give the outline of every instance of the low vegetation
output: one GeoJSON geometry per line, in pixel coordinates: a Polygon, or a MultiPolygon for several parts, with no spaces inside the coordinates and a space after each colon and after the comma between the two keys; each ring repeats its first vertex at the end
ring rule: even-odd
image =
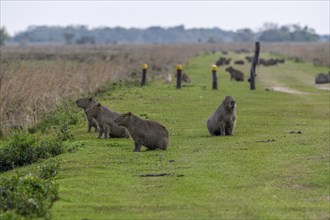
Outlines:
{"type": "Polygon", "coordinates": [[[59,166],[58,162],[53,161],[38,167],[38,170],[34,173],[30,173],[26,175],[21,175],[17,174],[10,177],[0,177],[0,219],[14,219],[35,218],[40,217],[49,218],[49,210],[53,204],[58,198],[58,184],[56,184],[54,180],[58,172],[59,166]]]}
{"type": "MultiPolygon", "coordinates": [[[[169,145],[166,151],[149,151],[144,148],[138,153],[133,152],[133,143],[131,139],[98,139],[96,133],[87,133],[87,124],[83,111],[66,113],[77,117],[76,123],[69,125],[71,138],[62,143],[72,146],[68,152],[76,152],[60,154],[56,157],[61,165],[57,181],[59,200],[51,207],[49,215],[54,219],[157,219],[161,218],[174,219],[180,218],[261,219],[329,219],[329,193],[328,189],[329,175],[329,93],[314,86],[314,72],[327,72],[327,68],[303,62],[299,63],[286,59],[285,63],[269,67],[261,66],[257,68],[257,90],[249,91],[248,79],[249,65],[233,66],[245,74],[245,82],[230,81],[230,76],[225,70],[226,66],[219,66],[218,71],[218,90],[211,90],[211,67],[221,54],[216,52],[190,59],[184,66],[184,70],[191,79],[191,83],[184,83],[181,89],[176,89],[174,84],[165,84],[161,81],[148,81],[147,86],[141,87],[134,84],[116,83],[108,83],[95,99],[115,111],[124,113],[130,111],[142,118],[154,120],[164,125],[169,131],[169,145]],[[227,94],[233,96],[237,104],[237,123],[233,136],[213,137],[208,132],[205,122],[227,94]],[[292,94],[273,91],[276,85],[301,92],[301,94],[292,94]]],[[[37,167],[38,163],[15,169],[25,174],[37,167]]],[[[247,55],[230,52],[227,56],[235,60],[242,60],[247,55]]],[[[43,134],[41,128],[33,135],[54,136],[47,128],[43,134]]],[[[1,174],[1,176],[10,177],[16,175],[12,170],[1,174]]],[[[268,59],[276,55],[263,53],[260,56],[268,59]]],[[[45,176],[51,176],[53,172],[45,170],[45,176]]]]}

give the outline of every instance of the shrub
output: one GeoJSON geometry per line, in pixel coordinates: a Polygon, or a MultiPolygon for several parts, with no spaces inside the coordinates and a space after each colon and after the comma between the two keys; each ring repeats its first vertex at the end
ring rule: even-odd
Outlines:
{"type": "Polygon", "coordinates": [[[73,134],[72,136],[70,128],[68,125],[65,125],[61,126],[61,127],[58,133],[57,134],[57,138],[62,141],[65,141],[73,138],[73,134]]]}
{"type": "Polygon", "coordinates": [[[19,219],[20,216],[27,217],[45,217],[48,215],[49,209],[52,205],[54,201],[58,200],[58,185],[54,181],[53,177],[57,174],[58,165],[51,164],[49,165],[45,165],[39,170],[39,174],[37,175],[30,174],[25,176],[16,176],[9,178],[4,178],[0,179],[0,208],[1,212],[0,217],[2,219],[19,219]]]}
{"type": "Polygon", "coordinates": [[[39,178],[46,179],[54,178],[57,174],[58,173],[59,165],[58,161],[52,161],[45,165],[38,166],[38,174],[39,178]]]}
{"type": "Polygon", "coordinates": [[[63,145],[62,140],[52,139],[44,140],[39,142],[35,137],[30,134],[21,132],[16,132],[18,133],[13,133],[10,137],[9,143],[0,149],[0,173],[14,168],[20,166],[33,163],[40,159],[45,159],[56,156],[64,152],[64,148],[63,145]]]}
{"type": "Polygon", "coordinates": [[[47,158],[56,156],[62,153],[63,153],[63,145],[61,141],[60,140],[56,140],[52,139],[54,140],[46,140],[39,142],[35,149],[35,153],[37,158],[47,159],[47,158]]]}
{"type": "Polygon", "coordinates": [[[36,141],[36,140],[32,135],[25,133],[18,132],[14,132],[10,137],[10,139],[9,143],[2,148],[0,150],[0,172],[6,171],[7,170],[12,169],[16,166],[21,166],[27,164],[29,164],[35,162],[37,158],[36,159],[35,151],[33,145],[36,141]]]}

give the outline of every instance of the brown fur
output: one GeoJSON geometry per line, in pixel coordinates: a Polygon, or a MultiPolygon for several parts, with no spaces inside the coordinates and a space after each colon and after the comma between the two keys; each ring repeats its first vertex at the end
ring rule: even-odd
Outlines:
{"type": "Polygon", "coordinates": [[[142,146],[144,146],[150,149],[154,150],[158,149],[162,150],[166,150],[168,145],[168,132],[164,126],[157,122],[149,120],[142,119],[136,116],[133,113],[129,112],[124,114],[123,114],[114,121],[119,125],[126,127],[129,131],[132,138],[135,146],[134,151],[139,152],[142,146]]]}
{"type": "Polygon", "coordinates": [[[190,77],[186,74],[184,74],[186,73],[182,74],[182,81],[188,83],[192,82],[191,81],[190,77]]]}
{"type": "Polygon", "coordinates": [[[236,113],[236,103],[235,99],[231,96],[226,96],[222,103],[221,104],[212,115],[208,118],[207,123],[207,127],[209,131],[212,136],[216,136],[221,135],[221,136],[228,135],[232,135],[234,129],[236,125],[237,116],[236,113]]]}
{"type": "Polygon", "coordinates": [[[237,81],[244,81],[244,74],[240,71],[230,66],[231,67],[229,67],[225,69],[231,76],[231,80],[233,80],[233,79],[237,81]]]}
{"type": "Polygon", "coordinates": [[[99,103],[86,110],[86,114],[90,117],[93,117],[98,123],[100,127],[99,132],[99,136],[97,137],[101,138],[103,133],[104,133],[104,138],[114,137],[115,138],[129,138],[129,133],[127,129],[125,127],[119,126],[114,122],[114,119],[118,117],[119,113],[114,112],[107,108],[107,107],[103,106],[99,103]]]}
{"type": "Polygon", "coordinates": [[[317,84],[321,84],[330,83],[330,71],[328,74],[322,73],[317,74],[315,78],[315,83],[317,84]]]}
{"type": "Polygon", "coordinates": [[[89,98],[85,98],[77,99],[76,101],[76,105],[84,110],[85,115],[88,122],[88,132],[91,132],[91,128],[94,127],[96,133],[99,129],[99,126],[96,120],[92,117],[88,117],[85,111],[89,108],[96,104],[97,102],[91,97],[89,98]]]}

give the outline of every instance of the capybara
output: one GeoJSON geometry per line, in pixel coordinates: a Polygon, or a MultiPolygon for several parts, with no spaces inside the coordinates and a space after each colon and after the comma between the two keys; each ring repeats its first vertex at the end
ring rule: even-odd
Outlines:
{"type": "Polygon", "coordinates": [[[86,110],[86,114],[90,117],[91,117],[95,118],[98,123],[100,128],[99,131],[99,136],[97,137],[101,138],[103,133],[104,133],[104,138],[110,138],[108,137],[119,138],[129,138],[129,133],[127,129],[125,127],[119,126],[114,122],[114,119],[118,117],[120,114],[112,111],[106,107],[101,105],[99,102],[86,110]]]}
{"type": "Polygon", "coordinates": [[[235,63],[233,64],[240,65],[244,65],[245,62],[242,60],[237,60],[233,62],[235,63]]]}
{"type": "Polygon", "coordinates": [[[153,150],[166,150],[169,143],[168,138],[169,135],[167,130],[164,126],[157,122],[150,120],[141,119],[129,111],[128,113],[123,114],[114,121],[119,125],[126,127],[129,131],[135,145],[134,152],[140,152],[142,145],[146,147],[153,150]]]}
{"type": "Polygon", "coordinates": [[[244,75],[241,71],[237,70],[230,66],[225,69],[231,76],[231,80],[233,79],[237,81],[244,81],[244,75]]]}
{"type": "Polygon", "coordinates": [[[315,83],[317,84],[321,84],[330,83],[330,71],[328,74],[322,73],[317,74],[315,78],[315,83]]]}
{"type": "Polygon", "coordinates": [[[236,113],[236,103],[235,99],[231,96],[226,96],[222,103],[221,104],[212,115],[208,118],[207,123],[207,127],[209,131],[212,136],[217,136],[232,135],[234,129],[236,125],[237,116],[236,113]]]}
{"type": "Polygon", "coordinates": [[[88,123],[88,132],[91,132],[91,128],[93,127],[95,128],[95,132],[99,131],[99,126],[96,120],[92,117],[88,117],[85,111],[89,108],[96,104],[97,102],[91,97],[89,98],[85,98],[77,99],[76,101],[76,105],[81,108],[83,109],[87,119],[88,123]]]}
{"type": "Polygon", "coordinates": [[[217,66],[228,65],[230,64],[231,58],[228,59],[224,57],[220,57],[216,62],[216,64],[217,66]]]}
{"type": "Polygon", "coordinates": [[[188,83],[192,82],[191,81],[190,77],[186,74],[184,72],[182,75],[182,81],[188,83]]]}

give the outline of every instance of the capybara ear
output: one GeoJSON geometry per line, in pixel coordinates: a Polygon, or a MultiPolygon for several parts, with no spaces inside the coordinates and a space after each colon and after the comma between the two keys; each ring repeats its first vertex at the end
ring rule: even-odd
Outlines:
{"type": "Polygon", "coordinates": [[[96,105],[99,107],[101,107],[101,104],[99,103],[96,105]]]}
{"type": "Polygon", "coordinates": [[[91,96],[88,100],[90,101],[88,102],[92,102],[93,100],[93,98],[91,96]]]}
{"type": "Polygon", "coordinates": [[[131,116],[133,114],[130,112],[128,112],[128,116],[131,116]]]}

